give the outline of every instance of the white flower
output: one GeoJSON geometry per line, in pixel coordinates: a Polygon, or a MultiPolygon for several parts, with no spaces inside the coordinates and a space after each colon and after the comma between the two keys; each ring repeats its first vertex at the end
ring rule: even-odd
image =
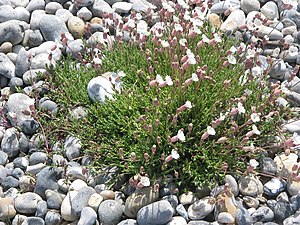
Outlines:
{"type": "Polygon", "coordinates": [[[259,166],[259,165],[258,161],[254,159],[250,159],[249,161],[249,165],[255,169],[255,168],[259,166]]]}
{"type": "Polygon", "coordinates": [[[97,64],[101,65],[102,64],[102,60],[100,58],[96,57],[93,59],[93,61],[96,65],[97,64]]]}
{"type": "Polygon", "coordinates": [[[297,56],[298,54],[298,48],[294,46],[290,46],[288,51],[290,56],[293,57],[293,56],[297,56]]]}
{"type": "Polygon", "coordinates": [[[185,106],[190,109],[192,108],[192,105],[190,101],[186,101],[185,106]]]}
{"type": "Polygon", "coordinates": [[[260,120],[260,116],[256,113],[252,113],[251,115],[251,119],[255,124],[255,122],[259,122],[260,120]]]}
{"type": "Polygon", "coordinates": [[[163,83],[164,81],[161,75],[159,74],[157,74],[156,77],[156,81],[159,83],[163,83]]]}
{"type": "Polygon", "coordinates": [[[174,159],[178,159],[180,156],[176,150],[174,149],[172,149],[171,154],[172,158],[174,159]]]}
{"type": "Polygon", "coordinates": [[[196,73],[192,73],[192,80],[196,82],[199,81],[198,76],[196,73]]]}
{"type": "Polygon", "coordinates": [[[133,19],[129,19],[127,23],[126,22],[127,26],[128,26],[132,28],[135,28],[135,21],[133,19]]]}
{"type": "Polygon", "coordinates": [[[183,0],[177,0],[177,2],[182,8],[189,9],[189,5],[183,0]]]}
{"type": "Polygon", "coordinates": [[[184,134],[182,130],[178,130],[177,136],[180,141],[184,142],[186,139],[184,134]]]}
{"type": "Polygon", "coordinates": [[[179,23],[179,17],[178,17],[174,15],[173,16],[173,20],[175,23],[179,23]]]}
{"type": "Polygon", "coordinates": [[[238,102],[238,109],[239,113],[243,113],[244,114],[245,113],[245,109],[241,102],[238,102]]]}
{"type": "Polygon", "coordinates": [[[144,20],[140,20],[139,22],[138,20],[137,27],[137,33],[138,33],[148,36],[151,34],[148,30],[148,25],[144,20]]]}
{"type": "Polygon", "coordinates": [[[167,10],[167,11],[172,13],[176,11],[175,10],[168,2],[164,1],[162,3],[163,8],[167,10]]]}
{"type": "Polygon", "coordinates": [[[186,11],[183,18],[184,20],[189,21],[191,18],[190,14],[189,16],[190,12],[188,11],[186,11]]]}
{"type": "Polygon", "coordinates": [[[170,76],[166,76],[166,78],[165,78],[168,85],[171,86],[173,85],[173,82],[170,76]]]}
{"type": "Polygon", "coordinates": [[[177,22],[174,26],[175,31],[180,32],[184,31],[183,30],[182,26],[178,23],[177,22]]]}
{"type": "Polygon", "coordinates": [[[186,47],[187,42],[188,41],[184,38],[183,38],[179,40],[180,45],[184,47],[185,45],[186,47]]]}
{"type": "Polygon", "coordinates": [[[209,126],[207,128],[207,133],[210,135],[215,135],[216,133],[213,127],[209,126]]]}
{"type": "Polygon", "coordinates": [[[117,74],[119,77],[125,77],[127,75],[122,71],[118,71],[117,74]]]}
{"type": "Polygon", "coordinates": [[[254,134],[258,135],[262,134],[261,133],[258,129],[256,125],[252,125],[252,129],[254,133],[254,134]]]}
{"type": "Polygon", "coordinates": [[[145,187],[150,186],[150,179],[148,177],[142,176],[140,179],[140,183],[145,187]]]}
{"type": "Polygon", "coordinates": [[[196,60],[194,55],[190,49],[187,49],[186,53],[188,57],[188,63],[190,64],[194,64],[192,65],[196,64],[196,60]]]}
{"type": "Polygon", "coordinates": [[[135,18],[138,20],[142,20],[142,16],[141,13],[137,13],[135,18]]]}
{"type": "Polygon", "coordinates": [[[211,40],[209,39],[208,38],[205,34],[202,34],[202,40],[207,43],[211,40]]]}
{"type": "Polygon", "coordinates": [[[169,47],[170,46],[168,41],[164,40],[161,40],[161,43],[164,48],[169,47]]]}
{"type": "Polygon", "coordinates": [[[235,46],[233,46],[228,50],[232,53],[235,53],[237,50],[235,46]]]}
{"type": "Polygon", "coordinates": [[[212,36],[214,36],[214,40],[219,43],[222,42],[221,36],[216,33],[212,36]]]}
{"type": "Polygon", "coordinates": [[[300,136],[295,132],[294,131],[293,135],[292,139],[293,137],[293,143],[296,145],[300,145],[300,136]]]}
{"type": "Polygon", "coordinates": [[[229,63],[234,65],[235,63],[236,65],[236,58],[231,54],[227,56],[227,59],[229,63]]]}

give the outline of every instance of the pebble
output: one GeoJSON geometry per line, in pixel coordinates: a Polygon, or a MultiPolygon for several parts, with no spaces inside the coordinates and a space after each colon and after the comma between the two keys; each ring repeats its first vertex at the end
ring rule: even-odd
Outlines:
{"type": "Polygon", "coordinates": [[[98,215],[99,219],[103,224],[112,225],[119,223],[121,221],[121,217],[123,213],[123,208],[121,204],[118,201],[114,200],[104,200],[99,206],[98,211],[98,215]]]}
{"type": "Polygon", "coordinates": [[[255,197],[261,195],[263,192],[263,185],[260,180],[256,177],[252,176],[242,176],[239,180],[238,182],[239,188],[240,193],[246,196],[250,196],[255,197]]]}
{"type": "Polygon", "coordinates": [[[237,29],[241,26],[245,24],[246,21],[245,14],[242,10],[234,10],[222,24],[220,28],[222,32],[223,31],[232,31],[237,29]]]}
{"type": "Polygon", "coordinates": [[[79,218],[81,210],[85,207],[88,206],[88,202],[92,194],[96,193],[94,189],[91,187],[82,187],[78,192],[74,198],[72,199],[71,206],[72,213],[77,217],[79,218]]]}
{"type": "Polygon", "coordinates": [[[51,190],[47,189],[45,192],[46,197],[47,201],[47,207],[50,209],[55,209],[59,210],[61,206],[63,200],[61,196],[58,192],[51,190]]]}
{"type": "Polygon", "coordinates": [[[252,215],[251,213],[251,218],[253,222],[272,222],[274,218],[274,213],[270,208],[265,206],[263,206],[259,207],[252,215]]]}
{"type": "Polygon", "coordinates": [[[218,220],[219,223],[230,224],[234,223],[235,219],[234,218],[230,213],[225,212],[221,212],[218,216],[217,220],[218,220]]]}
{"type": "Polygon", "coordinates": [[[87,88],[88,94],[91,100],[95,102],[101,102],[101,103],[105,102],[106,99],[111,99],[112,101],[114,92],[112,83],[106,78],[103,77],[103,76],[99,76],[90,80],[87,88]]]}
{"type": "Polygon", "coordinates": [[[264,193],[269,196],[272,197],[277,196],[280,192],[284,191],[286,187],[286,183],[283,179],[275,177],[271,179],[271,180],[264,184],[264,193]]]}
{"type": "Polygon", "coordinates": [[[36,175],[36,185],[34,191],[36,193],[44,199],[46,199],[45,191],[48,189],[52,190],[56,190],[58,187],[57,180],[59,177],[60,172],[59,169],[54,169],[50,167],[46,166],[36,175]]]}
{"type": "Polygon", "coordinates": [[[258,37],[263,38],[266,34],[269,38],[269,40],[279,40],[283,38],[283,34],[280,31],[273,28],[262,25],[261,24],[258,28],[257,33],[258,37]]]}
{"type": "Polygon", "coordinates": [[[149,225],[162,225],[167,223],[171,221],[174,212],[172,207],[170,203],[168,201],[164,200],[160,200],[160,201],[155,202],[145,206],[140,209],[137,214],[137,222],[138,224],[149,225]]]}
{"type": "Polygon", "coordinates": [[[75,137],[71,136],[68,136],[66,139],[64,144],[64,148],[66,152],[66,157],[70,160],[77,159],[75,158],[79,157],[81,148],[81,143],[79,139],[75,137]]]}
{"type": "Polygon", "coordinates": [[[92,208],[88,207],[84,207],[81,211],[81,215],[79,220],[77,224],[78,225],[94,225],[97,219],[97,214],[92,208]]]}
{"type": "Polygon", "coordinates": [[[5,42],[9,42],[13,45],[20,44],[23,38],[23,30],[22,25],[23,25],[22,21],[16,20],[12,20],[1,23],[0,24],[0,45],[1,45],[5,42]]]}
{"type": "Polygon", "coordinates": [[[72,34],[75,39],[80,39],[84,35],[85,27],[84,21],[81,18],[74,16],[69,19],[67,25],[68,23],[68,29],[71,34],[72,34]]]}
{"type": "Polygon", "coordinates": [[[247,14],[252,11],[258,11],[260,8],[260,2],[257,0],[241,0],[240,6],[242,11],[243,10],[246,14],[247,14]]]}
{"type": "Polygon", "coordinates": [[[139,209],[140,209],[144,206],[149,205],[149,204],[158,200],[159,194],[157,191],[155,191],[153,187],[147,187],[140,189],[136,189],[135,192],[126,199],[125,204],[124,214],[128,217],[131,218],[135,218],[139,209]]]}
{"type": "Polygon", "coordinates": [[[0,220],[4,221],[8,219],[12,218],[16,215],[16,211],[14,205],[14,199],[10,197],[3,197],[5,198],[0,198],[0,220]]]}
{"type": "Polygon", "coordinates": [[[165,225],[187,225],[187,223],[185,219],[183,217],[179,216],[175,216],[171,218],[173,219],[165,225]]]}
{"type": "Polygon", "coordinates": [[[189,192],[181,194],[178,199],[179,199],[179,202],[183,205],[189,205],[197,201],[198,199],[194,193],[189,191],[189,192]]]}
{"type": "Polygon", "coordinates": [[[54,211],[48,211],[45,217],[45,224],[50,225],[56,225],[61,223],[61,217],[59,213],[54,211]]]}
{"type": "Polygon", "coordinates": [[[34,193],[28,192],[27,193],[21,194],[17,196],[14,202],[14,205],[17,212],[27,214],[31,214],[36,212],[37,206],[40,200],[41,202],[42,200],[42,198],[38,195],[34,193]]]}
{"type": "Polygon", "coordinates": [[[279,17],[279,13],[278,8],[276,3],[272,1],[269,1],[267,2],[262,6],[260,10],[262,14],[266,17],[271,20],[278,19],[279,17]]]}
{"type": "Polygon", "coordinates": [[[275,206],[274,211],[275,218],[275,222],[282,223],[284,219],[290,216],[294,213],[295,213],[293,209],[289,203],[282,202],[278,202],[275,206]]]}
{"type": "Polygon", "coordinates": [[[42,33],[43,37],[46,41],[51,41],[60,40],[61,36],[61,33],[68,33],[68,30],[63,20],[58,17],[59,16],[51,15],[44,15],[41,19],[39,24],[41,33],[42,33]]]}
{"type": "Polygon", "coordinates": [[[213,198],[211,197],[205,197],[195,202],[191,205],[188,208],[188,215],[190,219],[194,220],[198,220],[203,219],[213,211],[215,206],[215,202],[213,198]]]}

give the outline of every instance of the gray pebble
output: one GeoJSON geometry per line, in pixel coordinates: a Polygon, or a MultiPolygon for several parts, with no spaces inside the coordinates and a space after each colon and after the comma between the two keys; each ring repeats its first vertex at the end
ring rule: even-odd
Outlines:
{"type": "Polygon", "coordinates": [[[47,210],[48,210],[46,201],[45,201],[42,200],[38,202],[36,210],[35,216],[38,217],[44,218],[47,212],[47,210]]]}
{"type": "Polygon", "coordinates": [[[168,201],[164,200],[160,200],[160,201],[152,203],[143,207],[138,211],[137,216],[137,220],[138,224],[149,225],[162,225],[168,223],[172,218],[174,211],[171,205],[168,201]]]}
{"type": "Polygon", "coordinates": [[[43,219],[38,217],[27,217],[26,220],[21,224],[24,225],[33,225],[31,224],[38,225],[45,225],[45,223],[43,219]]]}
{"type": "Polygon", "coordinates": [[[71,205],[71,209],[75,216],[79,217],[80,215],[81,210],[88,205],[89,198],[90,198],[92,194],[96,193],[96,192],[93,188],[89,187],[82,187],[77,194],[72,200],[71,205]]]}
{"type": "Polygon", "coordinates": [[[2,166],[6,164],[8,159],[8,157],[7,153],[6,153],[2,151],[0,151],[0,165],[2,165],[2,166]]]}
{"type": "Polygon", "coordinates": [[[81,215],[79,220],[77,224],[78,225],[94,225],[97,219],[97,213],[90,207],[84,207],[81,212],[81,215]]]}
{"type": "Polygon", "coordinates": [[[56,225],[61,223],[61,217],[59,213],[54,211],[48,211],[45,217],[45,221],[46,225],[56,225]]]}
{"type": "Polygon", "coordinates": [[[18,157],[13,160],[14,167],[20,168],[24,170],[26,170],[27,166],[29,165],[29,161],[28,161],[27,157],[18,157]]]}
{"type": "Polygon", "coordinates": [[[31,0],[27,6],[26,7],[26,8],[30,13],[36,10],[43,10],[45,7],[45,1],[43,0],[31,0]]]}
{"type": "Polygon", "coordinates": [[[34,152],[34,153],[30,155],[29,161],[30,165],[35,165],[39,163],[45,163],[47,161],[48,157],[46,153],[42,152],[34,152]]]}
{"type": "Polygon", "coordinates": [[[252,215],[251,213],[251,218],[253,222],[269,222],[273,221],[274,217],[274,213],[270,208],[265,206],[263,206],[259,207],[252,215]]]}
{"type": "Polygon", "coordinates": [[[10,79],[9,84],[8,84],[12,93],[16,92],[18,90],[20,91],[24,84],[23,85],[23,80],[21,78],[17,77],[14,77],[10,79]]]}
{"type": "Polygon", "coordinates": [[[117,201],[113,200],[107,200],[105,201],[104,201],[99,205],[98,212],[99,219],[103,224],[110,225],[114,225],[120,222],[123,211],[122,205],[117,201]]]}
{"type": "Polygon", "coordinates": [[[43,36],[46,41],[51,41],[60,40],[61,38],[61,33],[68,33],[68,29],[67,29],[66,25],[63,20],[61,20],[58,16],[52,15],[45,15],[41,18],[40,23],[40,30],[43,36]]]}
{"type": "MultiPolygon", "coordinates": [[[[13,63],[4,53],[0,52],[0,77],[3,76],[9,79],[15,77],[15,65],[13,63]]],[[[0,24],[0,39],[1,37],[1,22],[0,24]]],[[[1,38],[0,41],[1,43],[1,38]]]]}
{"type": "Polygon", "coordinates": [[[45,10],[47,14],[55,14],[58,9],[63,9],[63,6],[57,2],[50,2],[45,6],[45,10]]]}
{"type": "Polygon", "coordinates": [[[275,222],[282,223],[284,219],[285,219],[290,216],[295,212],[289,203],[282,202],[278,202],[275,207],[274,210],[275,218],[275,222]]]}
{"type": "MultiPolygon", "coordinates": [[[[15,168],[12,173],[12,176],[19,180],[19,178],[20,178],[25,175],[23,170],[19,168],[15,168]]],[[[19,184],[19,181],[18,182],[19,184]]]]}
{"type": "Polygon", "coordinates": [[[284,191],[286,187],[286,183],[283,179],[275,177],[271,179],[271,180],[264,184],[264,193],[269,196],[272,197],[277,196],[280,192],[284,191]]]}

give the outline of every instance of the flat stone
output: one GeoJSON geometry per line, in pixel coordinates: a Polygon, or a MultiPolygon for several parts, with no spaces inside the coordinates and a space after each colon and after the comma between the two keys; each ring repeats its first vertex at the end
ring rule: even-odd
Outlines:
{"type": "Polygon", "coordinates": [[[93,16],[99,17],[103,17],[103,14],[106,13],[112,13],[113,11],[113,9],[111,7],[106,1],[102,0],[95,0],[94,3],[91,8],[91,12],[93,13],[93,16]]]}
{"type": "Polygon", "coordinates": [[[80,216],[81,211],[84,207],[88,206],[88,202],[92,194],[96,193],[96,192],[93,188],[89,187],[82,187],[78,192],[76,196],[72,199],[71,205],[71,209],[75,216],[79,218],[80,216]]]}
{"type": "Polygon", "coordinates": [[[263,185],[260,180],[256,177],[250,176],[242,176],[238,181],[240,193],[244,195],[249,196],[255,197],[261,195],[263,192],[263,185]]]}
{"type": "Polygon", "coordinates": [[[190,219],[195,220],[199,220],[203,219],[213,211],[215,207],[215,203],[213,199],[213,197],[205,197],[195,202],[191,205],[188,208],[188,215],[190,219]]]}
{"type": "Polygon", "coordinates": [[[260,8],[260,2],[257,0],[241,0],[241,9],[247,14],[252,11],[258,11],[260,8]]]}
{"type": "Polygon", "coordinates": [[[16,211],[14,207],[14,199],[10,197],[3,197],[5,198],[0,198],[0,220],[5,221],[5,220],[13,218],[16,214],[16,211]]]}
{"type": "Polygon", "coordinates": [[[58,188],[57,180],[59,179],[60,170],[58,169],[54,169],[50,167],[47,166],[38,173],[36,177],[36,185],[34,191],[36,193],[44,199],[46,199],[45,191],[48,189],[53,190],[59,189],[58,188]]]}
{"type": "Polygon", "coordinates": [[[43,0],[31,0],[26,7],[26,8],[29,12],[33,12],[35,10],[40,10],[45,8],[45,1],[43,0]]]}
{"type": "Polygon", "coordinates": [[[241,26],[245,24],[246,21],[245,14],[242,10],[234,10],[222,24],[220,28],[223,31],[232,31],[237,29],[241,26]]]}
{"type": "Polygon", "coordinates": [[[262,206],[258,208],[251,216],[252,221],[255,222],[272,222],[274,218],[274,213],[270,208],[265,206],[262,206]]]}
{"type": "Polygon", "coordinates": [[[70,160],[76,159],[80,155],[81,145],[80,139],[72,136],[68,136],[65,141],[64,146],[64,148],[66,152],[66,157],[70,160]]]}
{"type": "Polygon", "coordinates": [[[40,30],[43,36],[46,41],[51,41],[60,40],[61,38],[61,34],[64,33],[68,33],[68,30],[64,22],[60,17],[53,15],[45,15],[41,18],[40,23],[40,30]]]}
{"type": "MultiPolygon", "coordinates": [[[[14,64],[4,53],[0,52],[0,76],[3,76],[8,78],[9,79],[15,77],[15,66],[14,64]]],[[[0,25],[1,27],[1,23],[0,25]]]]}
{"type": "Polygon", "coordinates": [[[275,177],[271,179],[271,180],[264,184],[264,193],[269,196],[272,197],[277,196],[280,192],[284,191],[286,187],[286,183],[283,179],[275,177]]]}
{"type": "Polygon", "coordinates": [[[168,201],[164,200],[160,200],[162,201],[155,202],[145,206],[140,209],[137,214],[137,222],[138,224],[149,225],[163,225],[171,221],[174,211],[171,205],[168,201]]]}
{"type": "Polygon", "coordinates": [[[124,2],[117,2],[112,5],[112,9],[116,10],[115,11],[115,12],[120,13],[129,13],[133,6],[133,4],[132,3],[124,2]]]}
{"type": "Polygon", "coordinates": [[[269,38],[269,40],[281,40],[283,38],[283,34],[279,31],[273,28],[262,25],[258,26],[258,28],[257,33],[258,37],[262,38],[267,35],[269,38]]]}
{"type": "Polygon", "coordinates": [[[81,212],[81,215],[79,220],[77,224],[78,225],[94,225],[97,219],[97,214],[92,208],[88,207],[84,207],[81,212]]]}
{"type": "Polygon", "coordinates": [[[272,20],[276,18],[277,19],[279,18],[279,14],[277,5],[276,3],[272,1],[269,1],[263,5],[260,10],[263,15],[269,19],[272,20]]]}
{"type": "Polygon", "coordinates": [[[18,131],[14,128],[9,128],[5,131],[4,136],[1,142],[1,150],[7,154],[9,158],[10,157],[14,157],[18,155],[19,151],[19,150],[18,131]]]}
{"type": "Polygon", "coordinates": [[[31,214],[36,212],[37,206],[40,200],[41,202],[42,200],[42,198],[38,195],[34,193],[29,192],[27,193],[21,194],[16,197],[15,202],[15,209],[20,213],[27,214],[31,214]]]}
{"type": "Polygon", "coordinates": [[[0,45],[5,42],[9,42],[13,45],[19,44],[22,40],[23,38],[23,34],[24,30],[23,28],[24,22],[17,20],[12,20],[1,23],[0,24],[0,45]]]}
{"type": "Polygon", "coordinates": [[[135,218],[138,211],[138,210],[144,206],[148,205],[153,202],[157,200],[159,196],[159,192],[155,191],[153,187],[143,187],[145,188],[137,189],[136,190],[136,191],[126,199],[124,213],[127,217],[131,218],[135,218]]]}

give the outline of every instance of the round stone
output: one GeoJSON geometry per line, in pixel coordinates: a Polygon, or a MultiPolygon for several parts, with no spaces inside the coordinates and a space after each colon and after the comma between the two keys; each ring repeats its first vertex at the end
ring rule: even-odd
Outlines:
{"type": "Polygon", "coordinates": [[[10,197],[3,197],[5,198],[0,198],[0,220],[2,220],[4,221],[8,219],[12,218],[16,215],[16,211],[14,207],[14,199],[10,197]]]}
{"type": "Polygon", "coordinates": [[[246,196],[250,196],[255,197],[261,195],[263,192],[263,185],[260,180],[256,177],[252,176],[242,176],[239,180],[238,182],[240,193],[246,196]]]}
{"type": "MultiPolygon", "coordinates": [[[[119,223],[121,221],[121,217],[123,213],[123,209],[121,204],[117,201],[113,200],[106,200],[101,203],[98,209],[98,213],[99,219],[103,224],[112,225],[119,223]]],[[[140,224],[145,224],[143,223],[142,223],[140,224]]]]}
{"type": "Polygon", "coordinates": [[[71,34],[72,34],[75,39],[79,39],[84,35],[85,27],[84,21],[80,18],[76,16],[72,16],[68,21],[68,29],[71,34]]]}
{"type": "Polygon", "coordinates": [[[260,7],[260,2],[257,0],[241,0],[241,9],[247,14],[252,11],[259,11],[260,7]]]}
{"type": "Polygon", "coordinates": [[[188,215],[190,219],[195,220],[199,220],[203,219],[213,211],[215,207],[215,202],[213,199],[213,197],[205,197],[195,202],[191,205],[188,208],[188,215]]]}
{"type": "Polygon", "coordinates": [[[30,214],[35,213],[38,205],[39,201],[42,201],[42,198],[38,195],[34,193],[29,192],[27,193],[21,194],[16,197],[15,202],[15,209],[20,213],[26,214],[30,214]]]}
{"type": "Polygon", "coordinates": [[[51,41],[60,40],[61,38],[61,34],[63,33],[67,34],[68,32],[68,30],[64,22],[60,17],[53,15],[43,15],[43,16],[40,21],[39,26],[40,24],[40,30],[43,36],[46,41],[51,41]]]}

